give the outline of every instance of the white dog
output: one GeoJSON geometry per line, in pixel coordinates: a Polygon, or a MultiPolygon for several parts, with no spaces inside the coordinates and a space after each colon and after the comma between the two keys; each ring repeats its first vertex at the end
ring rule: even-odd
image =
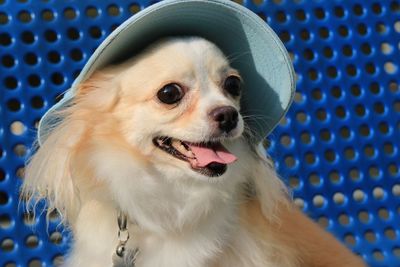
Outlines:
{"type": "Polygon", "coordinates": [[[73,245],[63,266],[108,267],[113,265],[113,259],[119,240],[117,219],[119,210],[128,218],[127,230],[131,236],[125,245],[126,253],[139,248],[135,267],[269,267],[322,266],[349,267],[364,266],[360,260],[298,211],[291,203],[284,186],[273,170],[272,164],[265,156],[263,146],[250,144],[242,134],[246,129],[240,111],[241,80],[240,73],[231,67],[228,60],[214,44],[197,37],[163,39],[135,57],[119,65],[106,68],[92,75],[90,79],[80,85],[73,104],[63,111],[65,119],[54,129],[29,162],[22,191],[31,203],[46,198],[49,211],[57,209],[74,234],[73,245]]]}

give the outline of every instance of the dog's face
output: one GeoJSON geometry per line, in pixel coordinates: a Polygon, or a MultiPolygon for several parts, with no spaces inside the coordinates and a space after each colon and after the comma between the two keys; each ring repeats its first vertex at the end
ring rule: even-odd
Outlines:
{"type": "Polygon", "coordinates": [[[215,45],[203,39],[197,38],[183,38],[163,41],[148,49],[143,54],[118,68],[122,71],[113,79],[118,87],[120,99],[113,112],[116,117],[123,122],[121,126],[123,135],[129,143],[151,159],[155,166],[159,166],[164,172],[182,172],[191,176],[208,177],[220,176],[226,172],[227,165],[235,161],[236,157],[225,149],[222,144],[230,141],[242,135],[243,129],[243,120],[239,112],[239,103],[241,92],[241,78],[237,70],[230,67],[228,60],[215,45]]]}

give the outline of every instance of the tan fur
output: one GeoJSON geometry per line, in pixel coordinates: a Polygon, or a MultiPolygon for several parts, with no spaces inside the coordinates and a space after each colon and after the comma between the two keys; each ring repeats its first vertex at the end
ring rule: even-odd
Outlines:
{"type": "Polygon", "coordinates": [[[278,220],[268,220],[262,215],[259,200],[250,200],[241,206],[241,217],[246,228],[248,228],[256,240],[260,238],[267,242],[274,242],[285,248],[278,257],[284,258],[290,256],[297,258],[298,263],[297,267],[357,267],[366,266],[362,261],[341,244],[330,234],[321,229],[319,225],[312,221],[294,206],[280,204],[277,214],[278,220]]]}

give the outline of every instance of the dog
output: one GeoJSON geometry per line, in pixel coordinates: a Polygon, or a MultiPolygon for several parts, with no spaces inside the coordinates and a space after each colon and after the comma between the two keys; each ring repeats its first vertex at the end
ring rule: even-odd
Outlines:
{"type": "Polygon", "coordinates": [[[345,267],[364,266],[363,262],[317,225],[296,209],[287,190],[275,172],[272,161],[267,157],[261,144],[252,144],[246,136],[253,134],[245,122],[246,117],[239,113],[243,82],[239,71],[231,67],[228,59],[216,45],[200,37],[171,37],[157,42],[144,50],[140,54],[117,65],[107,67],[94,73],[88,80],[80,84],[73,103],[60,112],[65,119],[58,123],[28,162],[22,192],[29,203],[34,204],[45,198],[48,211],[56,210],[60,213],[62,220],[73,233],[73,245],[62,266],[69,267],[100,267],[117,266],[114,262],[119,230],[117,219],[121,213],[126,215],[128,236],[123,243],[125,251],[140,250],[133,261],[125,266],[150,267],[345,267]]]}

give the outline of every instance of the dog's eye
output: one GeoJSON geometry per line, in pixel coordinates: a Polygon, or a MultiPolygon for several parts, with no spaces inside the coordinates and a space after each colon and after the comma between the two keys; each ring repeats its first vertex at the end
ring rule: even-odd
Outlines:
{"type": "Polygon", "coordinates": [[[176,103],[182,99],[184,95],[184,93],[182,89],[179,85],[171,83],[166,85],[161,89],[158,91],[157,96],[161,102],[165,103],[166,104],[172,104],[176,103]]]}
{"type": "Polygon", "coordinates": [[[227,77],[225,81],[223,86],[226,91],[230,94],[234,96],[239,96],[241,92],[241,81],[239,77],[235,76],[232,75],[232,76],[227,77]]]}

